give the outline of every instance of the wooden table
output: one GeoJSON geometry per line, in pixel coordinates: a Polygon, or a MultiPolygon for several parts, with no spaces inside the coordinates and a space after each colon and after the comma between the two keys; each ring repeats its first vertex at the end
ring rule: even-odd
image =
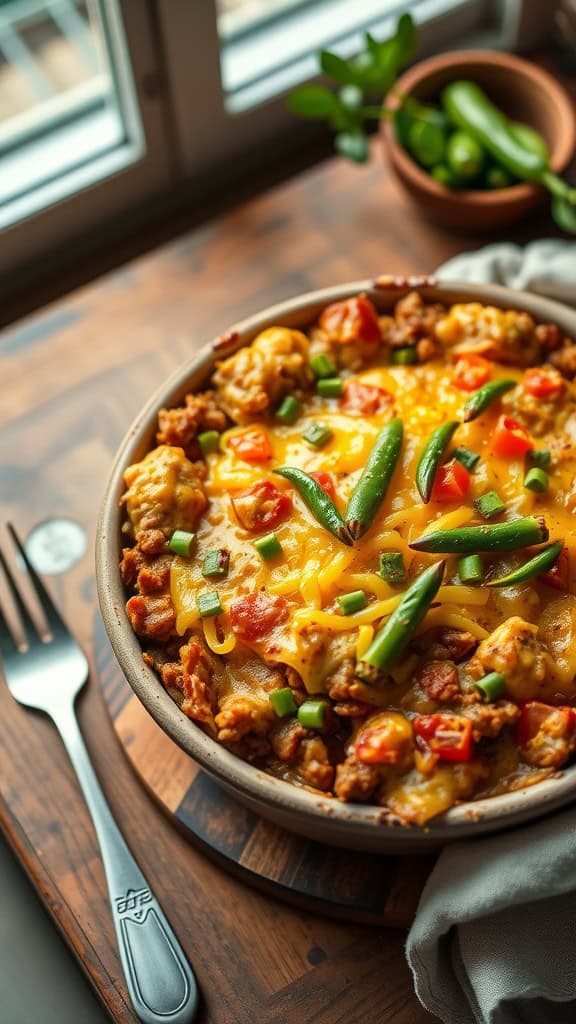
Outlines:
{"type": "MultiPolygon", "coordinates": [[[[53,579],[53,591],[69,623],[93,662],[97,615],[92,549],[98,504],[113,454],[134,414],[159,382],[201,345],[237,319],[271,303],[312,288],[380,274],[428,272],[457,251],[476,247],[482,239],[451,235],[428,223],[413,209],[379,159],[363,170],[334,159],[93,283],[1,335],[0,447],[2,518],[15,522],[24,534],[42,518],[65,515],[82,523],[91,538],[88,553],[71,572],[53,579]]],[[[434,1019],[418,1005],[403,955],[403,933],[332,922],[293,910],[245,888],[212,865],[173,830],[135,780],[114,738],[95,678],[81,702],[80,717],[94,761],[119,822],[164,905],[196,969],[204,997],[201,1022],[278,1024],[282,1022],[423,1024],[434,1019]]],[[[95,837],[71,769],[49,721],[16,705],[0,684],[0,823],[40,894],[115,1021],[133,1023],[118,962],[95,837]]],[[[520,241],[550,232],[547,220],[533,222],[512,236],[520,241]]]]}

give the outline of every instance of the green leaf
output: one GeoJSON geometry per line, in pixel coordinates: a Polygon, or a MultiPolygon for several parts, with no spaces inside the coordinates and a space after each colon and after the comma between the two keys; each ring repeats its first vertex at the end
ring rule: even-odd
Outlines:
{"type": "Polygon", "coordinates": [[[416,51],[418,39],[417,27],[411,15],[406,12],[399,17],[394,41],[396,46],[397,60],[397,69],[403,66],[411,60],[416,51]]]}
{"type": "Polygon", "coordinates": [[[365,32],[365,38],[366,50],[370,53],[377,57],[379,52],[380,45],[379,41],[374,38],[369,32],[365,32]]]}
{"type": "Polygon", "coordinates": [[[559,197],[552,198],[551,210],[553,219],[560,228],[570,234],[576,234],[576,206],[566,200],[559,197]]]}
{"type": "Polygon", "coordinates": [[[400,106],[394,113],[393,117],[396,136],[399,142],[404,148],[408,148],[409,144],[409,134],[411,127],[415,120],[413,115],[407,110],[405,106],[400,106]]]}
{"type": "Polygon", "coordinates": [[[343,59],[336,54],[329,51],[323,50],[320,55],[320,65],[323,72],[329,77],[342,84],[358,84],[357,79],[353,68],[349,62],[343,59]]]}
{"type": "Polygon", "coordinates": [[[338,97],[343,107],[347,110],[355,112],[362,108],[363,102],[363,91],[356,85],[351,84],[343,86],[339,91],[338,97]]]}
{"type": "Polygon", "coordinates": [[[302,117],[314,119],[331,118],[338,109],[338,101],[335,95],[325,86],[312,84],[297,88],[288,96],[287,103],[290,110],[295,114],[302,117]]]}
{"type": "Polygon", "coordinates": [[[363,163],[367,161],[369,157],[369,150],[367,136],[358,130],[357,132],[342,132],[336,135],[335,140],[335,147],[340,154],[357,163],[363,163]]]}

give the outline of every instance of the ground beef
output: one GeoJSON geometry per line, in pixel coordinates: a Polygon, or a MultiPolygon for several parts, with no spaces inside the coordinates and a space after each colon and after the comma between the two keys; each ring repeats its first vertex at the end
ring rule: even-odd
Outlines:
{"type": "Polygon", "coordinates": [[[126,605],[126,610],[133,629],[139,635],[153,640],[160,641],[167,639],[173,632],[175,624],[175,614],[170,594],[150,595],[136,595],[130,598],[126,605]]]}
{"type": "Polygon", "coordinates": [[[450,702],[459,696],[460,692],[457,669],[455,663],[451,661],[431,661],[422,666],[414,675],[413,682],[422,688],[430,699],[441,703],[450,702]]]}
{"type": "Polygon", "coordinates": [[[454,353],[472,352],[501,363],[519,366],[531,366],[539,361],[542,347],[534,321],[528,313],[516,310],[506,310],[477,303],[465,303],[453,306],[436,325],[436,336],[444,345],[452,347],[454,353]]]}
{"type": "MultiPolygon", "coordinates": [[[[428,342],[429,346],[422,351],[431,351],[430,345],[434,347],[434,354],[438,354],[440,348],[436,340],[436,324],[446,313],[445,307],[440,304],[425,303],[417,291],[412,291],[397,302],[394,311],[394,316],[389,318],[384,333],[384,339],[392,348],[396,348],[416,345],[420,342],[428,342]]],[[[426,358],[433,358],[430,354],[426,358]]]]}
{"type": "Polygon", "coordinates": [[[208,502],[198,466],[190,461],[182,448],[162,445],[149,452],[142,461],[127,468],[124,477],[127,488],[122,500],[126,507],[134,535],[139,536],[142,531],[157,533],[162,532],[167,539],[177,529],[193,531],[208,502]]]}
{"type": "Polygon", "coordinates": [[[335,770],[330,763],[327,747],[322,738],[318,736],[312,736],[302,740],[295,763],[295,768],[302,781],[311,786],[322,791],[330,791],[334,782],[335,770]]]}
{"type": "Polygon", "coordinates": [[[353,757],[348,757],[345,761],[337,766],[334,787],[335,794],[341,801],[365,801],[371,798],[382,781],[383,769],[379,766],[360,763],[353,757]]]}
{"type": "Polygon", "coordinates": [[[313,385],[314,377],[309,365],[309,339],[301,332],[281,327],[273,327],[261,333],[250,346],[241,349],[226,360],[217,363],[217,369],[213,376],[218,404],[236,424],[246,424],[265,416],[271,409],[275,409],[286,394],[299,394],[313,385]]]}
{"type": "Polygon", "coordinates": [[[492,738],[498,736],[504,727],[513,725],[517,722],[520,712],[517,706],[509,701],[503,700],[493,704],[484,704],[476,694],[469,694],[464,698],[462,712],[464,716],[472,721],[473,731],[473,738],[475,742],[486,737],[492,738]]]}
{"type": "Polygon", "coordinates": [[[215,718],[215,723],[218,730],[218,740],[223,743],[236,743],[248,734],[264,735],[268,732],[275,718],[273,709],[269,701],[246,695],[234,695],[221,701],[221,709],[215,718]]]}
{"type": "Polygon", "coordinates": [[[576,344],[565,338],[564,345],[549,356],[549,362],[558,369],[565,378],[571,380],[576,377],[576,344]]]}
{"type": "Polygon", "coordinates": [[[170,409],[161,409],[158,415],[158,432],[156,436],[157,443],[181,447],[192,461],[201,457],[201,452],[196,439],[199,433],[209,430],[223,432],[228,425],[227,416],[217,403],[213,391],[209,391],[196,395],[186,394],[184,406],[170,409]]]}
{"type": "Polygon", "coordinates": [[[422,633],[415,644],[418,651],[423,653],[427,661],[435,661],[449,660],[458,663],[470,656],[479,644],[477,638],[470,632],[450,627],[440,627],[422,633]]]}

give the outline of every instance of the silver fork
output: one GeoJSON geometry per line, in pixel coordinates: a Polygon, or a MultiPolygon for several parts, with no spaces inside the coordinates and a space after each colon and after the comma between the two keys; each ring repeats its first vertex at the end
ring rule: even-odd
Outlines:
{"type": "Polygon", "coordinates": [[[104,866],[112,915],[126,983],[133,1006],[142,1024],[189,1024],[195,1016],[198,1004],[198,991],[195,976],[177,939],[146,879],[132,855],[107,803],[95,773],[80,730],[74,707],[76,697],[88,679],[89,667],[86,658],[66,626],[32,565],[13,527],[7,526],[26,568],[50,631],[49,639],[41,639],[1,549],[0,561],[18,613],[27,649],[21,650],[15,643],[0,605],[0,661],[10,693],[20,704],[45,712],[56,726],[75,770],[95,827],[104,866]]]}

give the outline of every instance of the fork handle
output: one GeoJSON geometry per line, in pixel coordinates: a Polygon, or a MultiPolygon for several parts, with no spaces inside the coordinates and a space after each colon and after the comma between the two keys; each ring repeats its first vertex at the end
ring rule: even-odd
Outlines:
{"type": "Polygon", "coordinates": [[[76,773],[95,826],[103,861],[113,919],[122,965],[131,1002],[142,1024],[188,1024],[194,1019],[198,1006],[198,989],[193,971],[154,893],[130,851],[109,807],[94,770],[73,707],[62,708],[51,715],[60,734],[76,773]]]}

